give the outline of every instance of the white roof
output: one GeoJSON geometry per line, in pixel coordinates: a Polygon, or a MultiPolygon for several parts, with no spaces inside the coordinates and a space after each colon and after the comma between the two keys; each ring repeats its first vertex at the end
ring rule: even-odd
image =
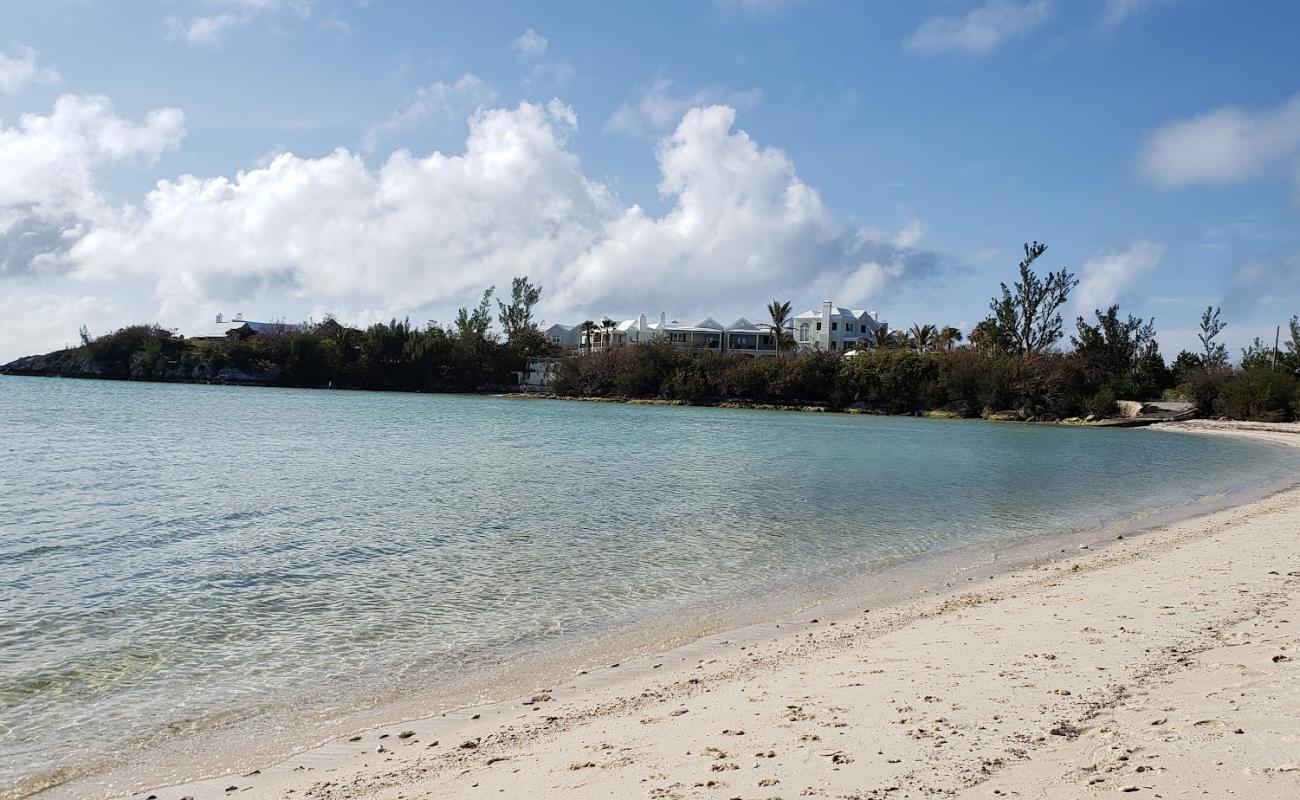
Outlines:
{"type": "MultiPolygon", "coordinates": [[[[870,313],[866,310],[841,307],[832,307],[832,316],[836,318],[858,320],[863,318],[872,319],[870,313]]],[[[821,309],[811,309],[795,315],[795,318],[810,318],[821,319],[821,309]]]]}

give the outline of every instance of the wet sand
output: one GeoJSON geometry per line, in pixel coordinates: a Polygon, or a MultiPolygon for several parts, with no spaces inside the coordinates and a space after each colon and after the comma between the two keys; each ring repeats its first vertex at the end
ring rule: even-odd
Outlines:
{"type": "MultiPolygon", "coordinates": [[[[791,798],[1006,797],[1071,798],[1118,793],[1157,797],[1300,798],[1300,488],[1064,554],[1054,560],[996,574],[962,573],[946,591],[876,608],[852,606],[735,630],[662,654],[598,668],[508,702],[363,732],[256,771],[130,795],[168,800],[228,797],[393,798],[791,798]]],[[[1175,427],[1209,434],[1253,436],[1300,446],[1300,426],[1186,423],[1175,427]]],[[[124,795],[123,786],[54,788],[48,796],[124,795]]]]}

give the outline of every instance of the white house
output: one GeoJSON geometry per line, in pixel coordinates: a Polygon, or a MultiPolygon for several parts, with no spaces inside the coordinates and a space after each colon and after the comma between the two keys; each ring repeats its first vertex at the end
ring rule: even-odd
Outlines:
{"type": "Polygon", "coordinates": [[[646,315],[618,322],[611,328],[597,327],[589,337],[579,332],[580,347],[585,350],[613,349],[661,339],[667,340],[674,348],[743,353],[753,355],[771,355],[775,353],[774,339],[770,327],[741,318],[725,326],[710,316],[696,321],[668,320],[664,312],[657,323],[648,322],[646,315]]]}
{"type": "MultiPolygon", "coordinates": [[[[777,351],[770,323],[758,322],[742,317],[725,326],[710,316],[696,321],[669,320],[662,312],[657,323],[648,322],[646,315],[617,322],[611,329],[599,326],[588,336],[577,326],[551,326],[546,335],[554,341],[551,332],[561,327],[572,331],[576,346],[584,351],[619,348],[663,338],[676,348],[754,355],[774,355],[777,351]]],[[[823,301],[821,310],[809,310],[786,321],[786,328],[800,350],[822,350],[839,353],[852,349],[860,341],[872,341],[881,324],[873,311],[835,307],[831,301],[823,301]]]]}
{"type": "Polygon", "coordinates": [[[544,332],[546,339],[550,342],[565,349],[577,349],[581,343],[581,331],[579,326],[560,324],[556,323],[548,327],[544,332]]]}
{"type": "Polygon", "coordinates": [[[822,302],[820,310],[812,309],[795,315],[793,319],[793,331],[796,344],[800,350],[821,350],[840,353],[853,349],[860,342],[871,342],[883,323],[879,321],[874,310],[852,309],[835,306],[828,300],[822,302]]]}

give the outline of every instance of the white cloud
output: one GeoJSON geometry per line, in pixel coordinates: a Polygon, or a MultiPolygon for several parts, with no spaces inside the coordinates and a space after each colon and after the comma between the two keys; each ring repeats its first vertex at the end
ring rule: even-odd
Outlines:
{"type": "Polygon", "coordinates": [[[938,55],[950,53],[985,55],[994,51],[1006,41],[1027,35],[1045,23],[1054,13],[1053,0],[987,0],[984,4],[961,16],[938,16],[925,20],[904,43],[905,50],[920,55],[938,55]]]}
{"type": "Polygon", "coordinates": [[[1080,310],[1086,315],[1097,309],[1105,309],[1122,299],[1142,277],[1154,271],[1158,266],[1167,248],[1164,244],[1138,240],[1124,249],[1107,252],[1086,262],[1082,267],[1079,285],[1075,293],[1076,302],[1080,310]]]}
{"type": "Polygon", "coordinates": [[[593,300],[626,307],[670,308],[689,301],[692,312],[720,308],[746,310],[758,307],[774,294],[804,301],[811,287],[818,295],[833,294],[845,302],[865,302],[911,270],[929,268],[928,255],[915,257],[879,240],[877,235],[847,227],[824,206],[818,193],[799,179],[789,158],[780,150],[759,147],[746,133],[733,129],[735,110],[724,105],[690,109],[672,134],[659,143],[657,154],[661,172],[660,194],[674,204],[664,216],[656,219],[635,204],[605,226],[604,235],[561,279],[560,303],[573,307],[589,306],[593,300]]]}
{"type": "Polygon", "coordinates": [[[38,66],[38,52],[29,46],[15,45],[13,55],[0,51],[0,95],[12,95],[20,92],[31,82],[55,83],[60,80],[59,73],[52,68],[38,66]]]}
{"type": "Polygon", "coordinates": [[[450,118],[458,114],[463,115],[495,99],[497,91],[485,81],[470,73],[466,73],[451,85],[441,81],[426,87],[419,88],[405,106],[394,113],[386,120],[373,126],[364,136],[362,145],[365,152],[372,152],[384,138],[400,130],[407,129],[433,117],[450,118]]]}
{"type": "Polygon", "coordinates": [[[674,96],[672,80],[660,78],[637,89],[606,122],[605,130],[642,134],[660,134],[670,129],[680,121],[684,113],[691,108],[721,103],[742,110],[752,109],[761,99],[761,92],[758,88],[740,92],[733,92],[719,86],[708,87],[674,96]]]}
{"type": "Polygon", "coordinates": [[[546,55],[548,40],[544,37],[536,33],[533,29],[529,28],[522,34],[513,40],[508,48],[520,61],[538,61],[546,55]]]}
{"type": "Polygon", "coordinates": [[[546,38],[530,28],[509,43],[507,50],[520,64],[531,65],[527,76],[520,82],[525,91],[533,91],[543,87],[554,89],[564,86],[574,75],[576,70],[567,58],[547,58],[549,43],[546,38]]]}
{"type": "Polygon", "coordinates": [[[103,221],[113,212],[95,186],[94,169],[113,162],[154,161],[165,151],[178,146],[184,137],[184,116],[178,109],[166,108],[150,111],[141,123],[133,123],[115,115],[108,97],[65,94],[57,99],[50,115],[23,114],[16,127],[0,127],[0,173],[6,177],[0,184],[0,208],[10,219],[9,229],[23,219],[103,221]]]}
{"type": "Polygon", "coordinates": [[[1276,108],[1259,111],[1249,111],[1234,107],[1215,109],[1185,120],[1176,121],[1159,128],[1146,139],[1140,159],[1142,171],[1151,179],[1164,186],[1173,187],[1200,184],[1227,184],[1259,176],[1300,156],[1300,93],[1276,108]]]}
{"type": "MultiPolygon", "coordinates": [[[[77,285],[85,295],[133,290],[118,311],[117,324],[150,319],[190,331],[217,310],[263,310],[269,316],[335,309],[344,320],[394,315],[441,319],[489,285],[506,286],[513,275],[527,274],[546,288],[541,313],[551,320],[576,320],[608,313],[753,314],[775,295],[803,304],[829,296],[845,304],[866,303],[899,281],[934,269],[938,259],[915,248],[925,228],[915,220],[894,234],[849,225],[825,207],[818,193],[799,178],[789,157],[734,128],[735,110],[724,106],[691,109],[656,149],[661,175],[659,191],[671,207],[660,217],[621,203],[605,185],[586,176],[566,141],[577,120],[570,106],[554,101],[475,111],[463,153],[416,156],[401,149],[372,170],[360,155],[341,149],[315,159],[280,153],[267,165],[228,177],[185,176],[159,182],[140,206],[122,206],[83,215],[75,196],[64,208],[77,219],[39,253],[44,276],[77,285]]],[[[61,345],[64,337],[40,339],[38,333],[6,325],[0,336],[0,354],[7,357],[61,345]]],[[[113,152],[157,153],[177,137],[161,124],[147,142],[113,152]]],[[[36,290],[0,273],[14,294],[36,290]]]]}
{"type": "MultiPolygon", "coordinates": [[[[216,13],[183,19],[178,17],[169,17],[166,21],[169,36],[195,46],[216,46],[221,44],[229,30],[248,24],[263,15],[286,11],[302,20],[310,19],[312,12],[312,0],[210,0],[213,6],[226,9],[216,13]]],[[[334,19],[336,30],[338,24],[346,25],[345,21],[334,19]]]]}

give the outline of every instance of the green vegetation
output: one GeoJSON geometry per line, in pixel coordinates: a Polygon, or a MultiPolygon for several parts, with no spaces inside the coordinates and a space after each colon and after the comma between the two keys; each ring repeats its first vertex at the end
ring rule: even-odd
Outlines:
{"type": "MultiPolygon", "coordinates": [[[[916,323],[903,331],[878,330],[869,348],[847,357],[816,351],[799,352],[786,326],[792,304],[773,299],[764,326],[778,337],[776,358],[679,349],[664,341],[617,347],[614,319],[582,322],[584,348],[555,367],[553,389],[560,396],[823,407],[897,414],[936,412],[957,416],[990,416],[1045,420],[1113,414],[1118,399],[1183,399],[1196,403],[1202,414],[1276,422],[1300,417],[1300,317],[1290,318],[1287,338],[1276,348],[1258,339],[1242,351],[1241,366],[1233,367],[1219,338],[1226,326],[1217,307],[1208,307],[1200,318],[1200,353],[1182,352],[1167,366],[1156,341],[1154,321],[1121,314],[1118,306],[1095,310],[1093,321],[1078,317],[1070,334],[1060,314],[1078,280],[1065,268],[1040,277],[1032,268],[1048,247],[1038,242],[1026,245],[1016,281],[990,300],[990,314],[965,337],[955,327],[916,323]],[[1058,349],[1068,335],[1070,350],[1058,349]]],[[[331,321],[259,333],[233,332],[223,340],[186,340],[156,325],[134,325],[94,339],[84,328],[80,347],[14,363],[9,371],[137,379],[258,383],[287,386],[423,391],[475,391],[507,389],[529,358],[562,355],[538,329],[532,315],[542,291],[523,277],[514,279],[509,300],[495,301],[502,336],[492,329],[494,289],[485,290],[477,307],[461,308],[451,329],[420,329],[398,319],[357,330],[331,321]]]]}
{"type": "Polygon", "coordinates": [[[31,367],[26,371],[113,378],[250,383],[300,387],[323,387],[417,391],[473,391],[506,387],[512,383],[511,371],[520,370],[528,357],[553,355],[553,348],[533,323],[532,310],[540,297],[540,289],[519,278],[514,281],[510,303],[499,303],[499,320],[506,333],[504,339],[491,329],[493,289],[488,288],[475,308],[461,308],[451,329],[417,329],[407,320],[393,320],[360,329],[346,327],[330,319],[318,324],[289,325],[261,334],[230,333],[223,341],[186,340],[157,325],[134,325],[93,339],[83,328],[81,346],[64,352],[59,359],[44,358],[51,368],[31,367]]]}

